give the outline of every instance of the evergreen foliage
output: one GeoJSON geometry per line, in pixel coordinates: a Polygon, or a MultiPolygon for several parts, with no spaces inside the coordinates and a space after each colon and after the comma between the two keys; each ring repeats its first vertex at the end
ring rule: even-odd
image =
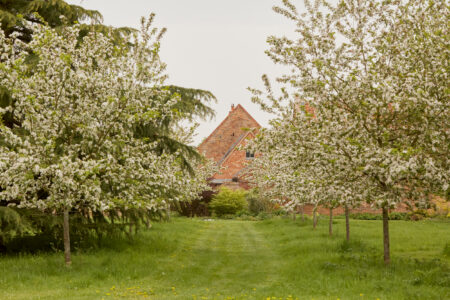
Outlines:
{"type": "Polygon", "coordinates": [[[0,251],[4,246],[4,244],[14,238],[14,237],[22,235],[30,230],[30,225],[27,221],[22,218],[20,214],[15,211],[14,209],[6,207],[0,207],[0,251]]]}
{"type": "Polygon", "coordinates": [[[99,11],[92,10],[88,10],[80,6],[68,4],[63,0],[0,0],[0,15],[1,27],[7,36],[15,32],[19,33],[19,37],[22,41],[29,42],[33,33],[31,29],[25,25],[25,21],[36,23],[46,22],[51,27],[56,28],[70,24],[85,21],[89,21],[97,25],[101,23],[103,18],[99,11]],[[61,19],[61,16],[64,16],[65,20],[61,19]],[[35,14],[36,12],[40,17],[35,14]]]}

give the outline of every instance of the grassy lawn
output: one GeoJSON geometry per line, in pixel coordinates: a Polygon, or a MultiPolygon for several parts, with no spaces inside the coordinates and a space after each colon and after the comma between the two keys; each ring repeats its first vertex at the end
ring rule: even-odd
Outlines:
{"type": "Polygon", "coordinates": [[[313,231],[310,225],[286,219],[275,219],[257,222],[247,221],[207,221],[176,218],[169,223],[155,224],[152,229],[141,233],[134,241],[111,241],[102,250],[78,251],[73,257],[74,264],[69,271],[63,267],[63,253],[0,257],[0,299],[212,299],[343,299],[450,299],[450,258],[444,254],[444,249],[450,241],[450,223],[445,221],[391,222],[391,244],[393,263],[391,267],[385,267],[382,263],[382,234],[381,221],[367,221],[351,220],[351,237],[353,241],[349,246],[344,243],[344,220],[335,220],[335,237],[328,237],[326,220],[321,221],[317,230],[313,231]]]}

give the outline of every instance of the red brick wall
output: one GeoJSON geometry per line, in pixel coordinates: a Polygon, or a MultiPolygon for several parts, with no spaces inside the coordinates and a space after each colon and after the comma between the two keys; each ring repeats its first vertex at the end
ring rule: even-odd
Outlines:
{"type": "Polygon", "coordinates": [[[221,166],[223,169],[220,170],[219,173],[215,174],[214,178],[223,179],[232,179],[240,171],[248,165],[252,161],[246,158],[246,151],[238,150],[236,148],[245,146],[247,142],[247,139],[255,137],[250,132],[247,137],[242,141],[236,147],[226,158],[223,162],[221,166]]]}

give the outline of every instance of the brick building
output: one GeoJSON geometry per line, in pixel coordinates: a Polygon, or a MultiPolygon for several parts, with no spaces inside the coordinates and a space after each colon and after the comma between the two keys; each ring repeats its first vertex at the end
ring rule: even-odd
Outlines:
{"type": "Polygon", "coordinates": [[[210,182],[214,187],[225,186],[232,188],[243,188],[248,189],[248,184],[243,178],[247,166],[254,157],[254,154],[240,149],[240,147],[245,146],[248,140],[254,138],[256,133],[261,127],[259,123],[239,104],[236,106],[232,105],[229,113],[225,119],[218,126],[198,147],[199,152],[203,154],[208,158],[216,162],[221,169],[218,173],[214,174],[210,182]]]}
{"type": "MultiPolygon", "coordinates": [[[[245,146],[248,140],[254,138],[261,127],[259,123],[239,104],[236,106],[232,105],[229,114],[218,126],[198,147],[199,152],[203,154],[217,163],[221,170],[212,177],[210,181],[211,185],[216,188],[222,186],[226,186],[234,189],[241,188],[248,189],[249,185],[244,178],[246,168],[254,157],[254,153],[249,153],[243,150],[240,150],[240,146],[245,146]]],[[[351,209],[351,213],[380,213],[381,209],[375,209],[366,204],[362,204],[360,207],[351,209]]],[[[208,215],[207,208],[198,202],[189,215],[208,215]]],[[[398,212],[404,212],[411,211],[405,203],[402,203],[394,210],[398,212]]],[[[317,209],[319,214],[328,215],[329,209],[321,206],[317,209]]],[[[304,210],[305,214],[312,214],[313,205],[305,205],[304,210]]],[[[344,214],[343,208],[339,207],[334,210],[335,215],[344,214]]],[[[314,114],[314,111],[307,103],[305,109],[310,113],[314,114]]],[[[205,198],[210,198],[212,195],[209,191],[205,198]]],[[[447,214],[450,204],[447,204],[447,214]]]]}

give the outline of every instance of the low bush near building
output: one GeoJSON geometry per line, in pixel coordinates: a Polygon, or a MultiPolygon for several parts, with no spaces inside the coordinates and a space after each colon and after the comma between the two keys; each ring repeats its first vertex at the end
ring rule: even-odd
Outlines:
{"type": "Polygon", "coordinates": [[[256,216],[262,213],[268,213],[272,211],[273,209],[273,205],[269,200],[265,198],[259,193],[258,189],[252,189],[246,193],[246,197],[248,204],[248,209],[250,213],[254,216],[256,216]]]}
{"type": "MultiPolygon", "coordinates": [[[[430,214],[425,210],[418,209],[410,212],[391,212],[389,215],[389,220],[404,220],[417,221],[429,218],[445,218],[445,216],[440,215],[430,214]]],[[[382,220],[382,215],[373,213],[355,213],[350,215],[351,219],[366,220],[382,220]]]]}
{"type": "MultiPolygon", "coordinates": [[[[355,214],[350,214],[351,219],[366,220],[382,220],[382,216],[381,214],[369,213],[353,213],[355,214]]],[[[407,213],[397,212],[393,212],[389,214],[389,219],[392,220],[409,220],[411,216],[407,213]]]]}
{"type": "Polygon", "coordinates": [[[246,198],[246,191],[242,190],[232,190],[228,188],[222,188],[219,193],[215,195],[209,205],[210,208],[215,215],[219,217],[234,215],[241,211],[246,210],[248,206],[246,198]]]}

